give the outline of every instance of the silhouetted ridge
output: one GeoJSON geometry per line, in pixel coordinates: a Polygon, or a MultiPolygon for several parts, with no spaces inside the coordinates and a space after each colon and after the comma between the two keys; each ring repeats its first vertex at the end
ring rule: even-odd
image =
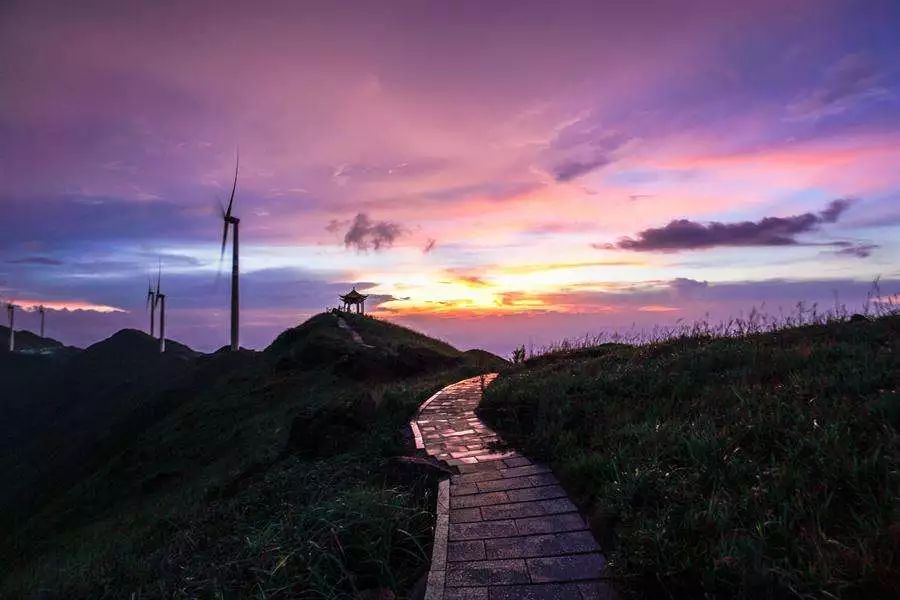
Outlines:
{"type": "MultiPolygon", "coordinates": [[[[141,331],[133,329],[122,329],[108,338],[90,346],[84,351],[84,356],[93,360],[109,361],[111,363],[120,363],[138,359],[145,359],[151,356],[159,356],[159,340],[141,331]]],[[[165,356],[169,357],[192,358],[199,354],[185,345],[167,338],[165,356]]]]}
{"type": "Polygon", "coordinates": [[[379,379],[403,377],[445,368],[485,361],[489,355],[494,358],[490,363],[496,366],[507,363],[500,358],[485,352],[479,355],[465,354],[449,344],[402,326],[368,316],[348,313],[323,313],[314,316],[296,327],[283,331],[264,352],[266,358],[280,370],[329,365],[341,375],[359,379],[379,379]]]}
{"type": "MultiPolygon", "coordinates": [[[[45,337],[43,338],[27,330],[15,330],[15,340],[16,352],[27,353],[53,354],[64,349],[71,351],[75,350],[74,348],[66,347],[63,343],[51,338],[45,337]]],[[[0,352],[8,352],[9,328],[5,326],[0,326],[0,352]]]]}

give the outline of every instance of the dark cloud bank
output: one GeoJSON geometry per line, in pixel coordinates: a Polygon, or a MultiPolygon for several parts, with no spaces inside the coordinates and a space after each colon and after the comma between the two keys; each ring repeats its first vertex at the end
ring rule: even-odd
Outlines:
{"type": "MultiPolygon", "coordinates": [[[[624,237],[614,244],[594,244],[599,249],[620,249],[636,251],[653,251],[672,252],[726,246],[746,247],[751,246],[781,246],[806,245],[796,238],[801,234],[816,231],[822,225],[836,222],[852,203],[849,199],[833,200],[824,210],[817,213],[810,212],[787,217],[766,217],[758,221],[749,221],[726,223],[716,221],[704,223],[684,219],[674,220],[662,227],[646,229],[637,233],[634,237],[624,237]]],[[[839,247],[839,254],[867,257],[876,246],[870,244],[859,244],[848,242],[833,242],[824,244],[839,247]]]]}

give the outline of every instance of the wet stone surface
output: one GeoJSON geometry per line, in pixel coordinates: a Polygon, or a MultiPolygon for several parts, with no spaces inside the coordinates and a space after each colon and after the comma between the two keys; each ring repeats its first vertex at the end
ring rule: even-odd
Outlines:
{"type": "Polygon", "coordinates": [[[482,397],[482,391],[497,375],[488,375],[462,381],[443,389],[422,406],[412,425],[417,445],[430,455],[458,468],[460,474],[451,476],[449,488],[449,506],[438,509],[449,522],[445,545],[438,554],[447,558],[437,573],[433,564],[429,581],[438,581],[443,585],[430,587],[428,599],[461,600],[549,599],[566,600],[612,600],[615,596],[606,579],[606,559],[586,523],[549,469],[514,451],[498,449],[499,436],[478,419],[475,410],[482,397]]]}

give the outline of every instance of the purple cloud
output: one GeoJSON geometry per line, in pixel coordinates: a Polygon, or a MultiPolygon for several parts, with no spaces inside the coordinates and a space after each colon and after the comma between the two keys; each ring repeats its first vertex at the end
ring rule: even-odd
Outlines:
{"type": "Polygon", "coordinates": [[[29,256],[16,259],[7,260],[6,262],[10,264],[34,265],[49,266],[58,266],[63,264],[63,261],[42,256],[29,256]]]}
{"type": "Polygon", "coordinates": [[[833,245],[839,248],[831,253],[842,256],[848,256],[860,258],[865,258],[871,255],[873,251],[879,248],[880,246],[872,243],[858,242],[834,242],[833,245]]]}
{"type": "Polygon", "coordinates": [[[432,238],[429,238],[423,248],[423,253],[427,254],[428,253],[429,253],[435,248],[436,244],[436,240],[432,238]]]}
{"type": "Polygon", "coordinates": [[[568,182],[614,162],[616,152],[628,141],[623,135],[605,130],[597,121],[597,117],[588,117],[563,128],[550,144],[545,161],[550,164],[549,169],[554,178],[560,182],[568,182]]]}
{"type": "Polygon", "coordinates": [[[789,112],[799,118],[810,118],[815,119],[844,112],[857,103],[870,99],[877,99],[890,96],[889,92],[880,85],[881,74],[872,62],[860,54],[848,54],[827,69],[822,82],[819,87],[788,107],[789,112]]]}
{"type": "Polygon", "coordinates": [[[758,221],[747,221],[732,223],[715,222],[702,223],[685,219],[674,220],[662,227],[645,229],[632,238],[624,237],[614,244],[594,244],[598,248],[609,249],[613,248],[636,251],[656,251],[671,252],[727,246],[778,246],[799,245],[796,235],[813,231],[823,224],[836,222],[852,202],[848,199],[833,200],[823,211],[816,213],[809,212],[788,217],[766,217],[758,221]]]}
{"type": "Polygon", "coordinates": [[[360,251],[367,251],[371,249],[377,251],[392,246],[395,240],[406,231],[400,224],[389,221],[372,221],[366,213],[357,213],[344,236],[344,243],[347,248],[353,247],[360,251]]]}

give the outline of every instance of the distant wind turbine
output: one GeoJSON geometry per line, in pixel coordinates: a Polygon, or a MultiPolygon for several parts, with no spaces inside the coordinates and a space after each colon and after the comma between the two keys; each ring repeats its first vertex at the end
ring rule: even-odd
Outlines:
{"type": "MultiPolygon", "coordinates": [[[[155,335],[155,323],[156,297],[156,293],[153,288],[152,284],[152,280],[148,280],[147,301],[147,308],[150,314],[150,329],[149,333],[151,337],[155,335]]],[[[159,284],[157,283],[157,289],[159,284]]]]}
{"type": "Polygon", "coordinates": [[[161,292],[161,259],[159,265],[157,284],[154,293],[153,303],[154,307],[159,306],[159,330],[160,354],[165,352],[165,304],[166,295],[161,292]]]}
{"type": "Polygon", "coordinates": [[[15,314],[15,305],[11,302],[7,303],[7,308],[9,328],[9,352],[14,352],[15,346],[14,318],[15,314]]]}
{"type": "Polygon", "coordinates": [[[226,209],[222,211],[223,222],[223,232],[220,257],[220,262],[224,255],[230,225],[233,232],[232,244],[231,304],[230,321],[230,351],[237,351],[239,347],[239,227],[240,219],[232,215],[232,209],[235,196],[239,165],[239,154],[236,158],[236,165],[232,192],[226,209]]]}

